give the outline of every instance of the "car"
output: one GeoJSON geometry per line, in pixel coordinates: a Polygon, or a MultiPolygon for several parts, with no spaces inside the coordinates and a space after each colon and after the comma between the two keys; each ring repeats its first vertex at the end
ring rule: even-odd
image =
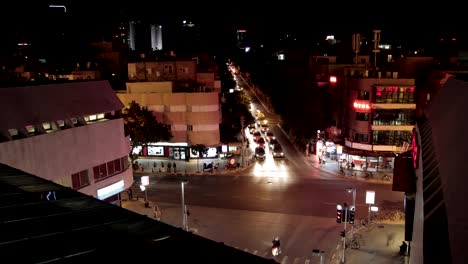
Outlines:
{"type": "Polygon", "coordinates": [[[275,137],[274,139],[272,139],[268,142],[269,144],[270,149],[273,149],[275,145],[279,144],[279,143],[275,137]]]}
{"type": "Polygon", "coordinates": [[[253,138],[255,142],[260,138],[262,138],[261,132],[257,130],[253,133],[253,138]]]}
{"type": "Polygon", "coordinates": [[[256,130],[255,125],[253,122],[251,125],[250,123],[248,127],[250,134],[253,134],[255,131],[256,130]]]}
{"type": "Polygon", "coordinates": [[[269,128],[267,124],[261,124],[260,127],[260,131],[263,133],[265,133],[269,131],[269,128]]]}
{"type": "Polygon", "coordinates": [[[258,146],[262,147],[266,147],[265,146],[266,143],[264,138],[263,137],[259,137],[261,138],[258,138],[256,142],[258,146]]]}
{"type": "Polygon", "coordinates": [[[276,138],[273,133],[272,131],[267,131],[266,134],[267,141],[269,142],[273,139],[277,139],[276,138]]]}
{"type": "Polygon", "coordinates": [[[273,158],[283,158],[285,157],[284,152],[281,146],[282,145],[276,144],[275,147],[274,147],[272,152],[273,158]]]}
{"type": "Polygon", "coordinates": [[[265,160],[266,156],[266,153],[264,148],[262,147],[257,147],[256,146],[255,151],[254,157],[258,160],[265,160]]]}

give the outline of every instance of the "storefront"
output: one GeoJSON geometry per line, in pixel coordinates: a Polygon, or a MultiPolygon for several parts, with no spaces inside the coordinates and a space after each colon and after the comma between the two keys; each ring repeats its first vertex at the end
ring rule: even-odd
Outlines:
{"type": "Polygon", "coordinates": [[[146,146],[138,146],[133,149],[133,154],[142,156],[151,157],[162,157],[177,160],[189,160],[188,149],[188,143],[180,143],[160,142],[157,143],[150,143],[146,146]]]}
{"type": "Polygon", "coordinates": [[[375,151],[370,151],[357,149],[353,149],[345,146],[343,146],[343,150],[341,155],[339,155],[339,161],[344,168],[351,167],[355,169],[360,169],[373,172],[377,172],[392,171],[394,166],[395,155],[393,152],[375,151]]]}
{"type": "Polygon", "coordinates": [[[316,154],[318,158],[322,159],[326,159],[337,160],[337,146],[333,142],[321,140],[318,140],[316,144],[316,154]]]}
{"type": "Polygon", "coordinates": [[[196,158],[217,158],[218,156],[218,148],[216,147],[207,147],[208,150],[207,151],[203,156],[200,156],[198,151],[195,149],[191,148],[190,151],[190,157],[191,159],[196,158]]]}

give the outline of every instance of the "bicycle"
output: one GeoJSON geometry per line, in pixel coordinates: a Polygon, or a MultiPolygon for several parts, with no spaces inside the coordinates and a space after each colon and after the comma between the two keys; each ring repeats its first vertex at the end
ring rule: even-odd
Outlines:
{"type": "Polygon", "coordinates": [[[358,249],[364,244],[363,242],[362,235],[358,234],[354,234],[353,237],[348,240],[346,244],[346,248],[350,247],[352,249],[358,249]]]}

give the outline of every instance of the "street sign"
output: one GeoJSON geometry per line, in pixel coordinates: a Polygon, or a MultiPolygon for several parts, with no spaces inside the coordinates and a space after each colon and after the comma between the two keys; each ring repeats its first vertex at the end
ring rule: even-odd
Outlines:
{"type": "Polygon", "coordinates": [[[374,204],[375,202],[375,191],[366,191],[366,204],[374,204]]]}

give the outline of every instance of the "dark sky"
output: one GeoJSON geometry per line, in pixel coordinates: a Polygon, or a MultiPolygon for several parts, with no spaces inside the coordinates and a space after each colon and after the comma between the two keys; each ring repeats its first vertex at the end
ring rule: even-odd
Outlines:
{"type": "Polygon", "coordinates": [[[368,31],[377,28],[382,29],[382,38],[403,38],[422,39],[435,33],[446,32],[464,32],[466,15],[461,7],[446,1],[431,5],[428,1],[415,4],[399,0],[384,2],[375,2],[373,9],[369,1],[328,1],[324,2],[299,0],[261,2],[241,0],[223,1],[160,1],[138,0],[127,1],[73,0],[50,1],[42,0],[34,0],[27,3],[16,1],[3,5],[0,15],[2,32],[15,32],[18,28],[29,29],[40,26],[42,22],[54,19],[47,16],[47,6],[51,3],[67,5],[69,13],[74,19],[85,26],[103,24],[118,18],[123,13],[133,17],[144,18],[151,21],[168,23],[176,19],[191,18],[216,32],[241,27],[267,34],[296,31],[306,35],[325,34],[329,32],[333,34],[368,31]]]}

